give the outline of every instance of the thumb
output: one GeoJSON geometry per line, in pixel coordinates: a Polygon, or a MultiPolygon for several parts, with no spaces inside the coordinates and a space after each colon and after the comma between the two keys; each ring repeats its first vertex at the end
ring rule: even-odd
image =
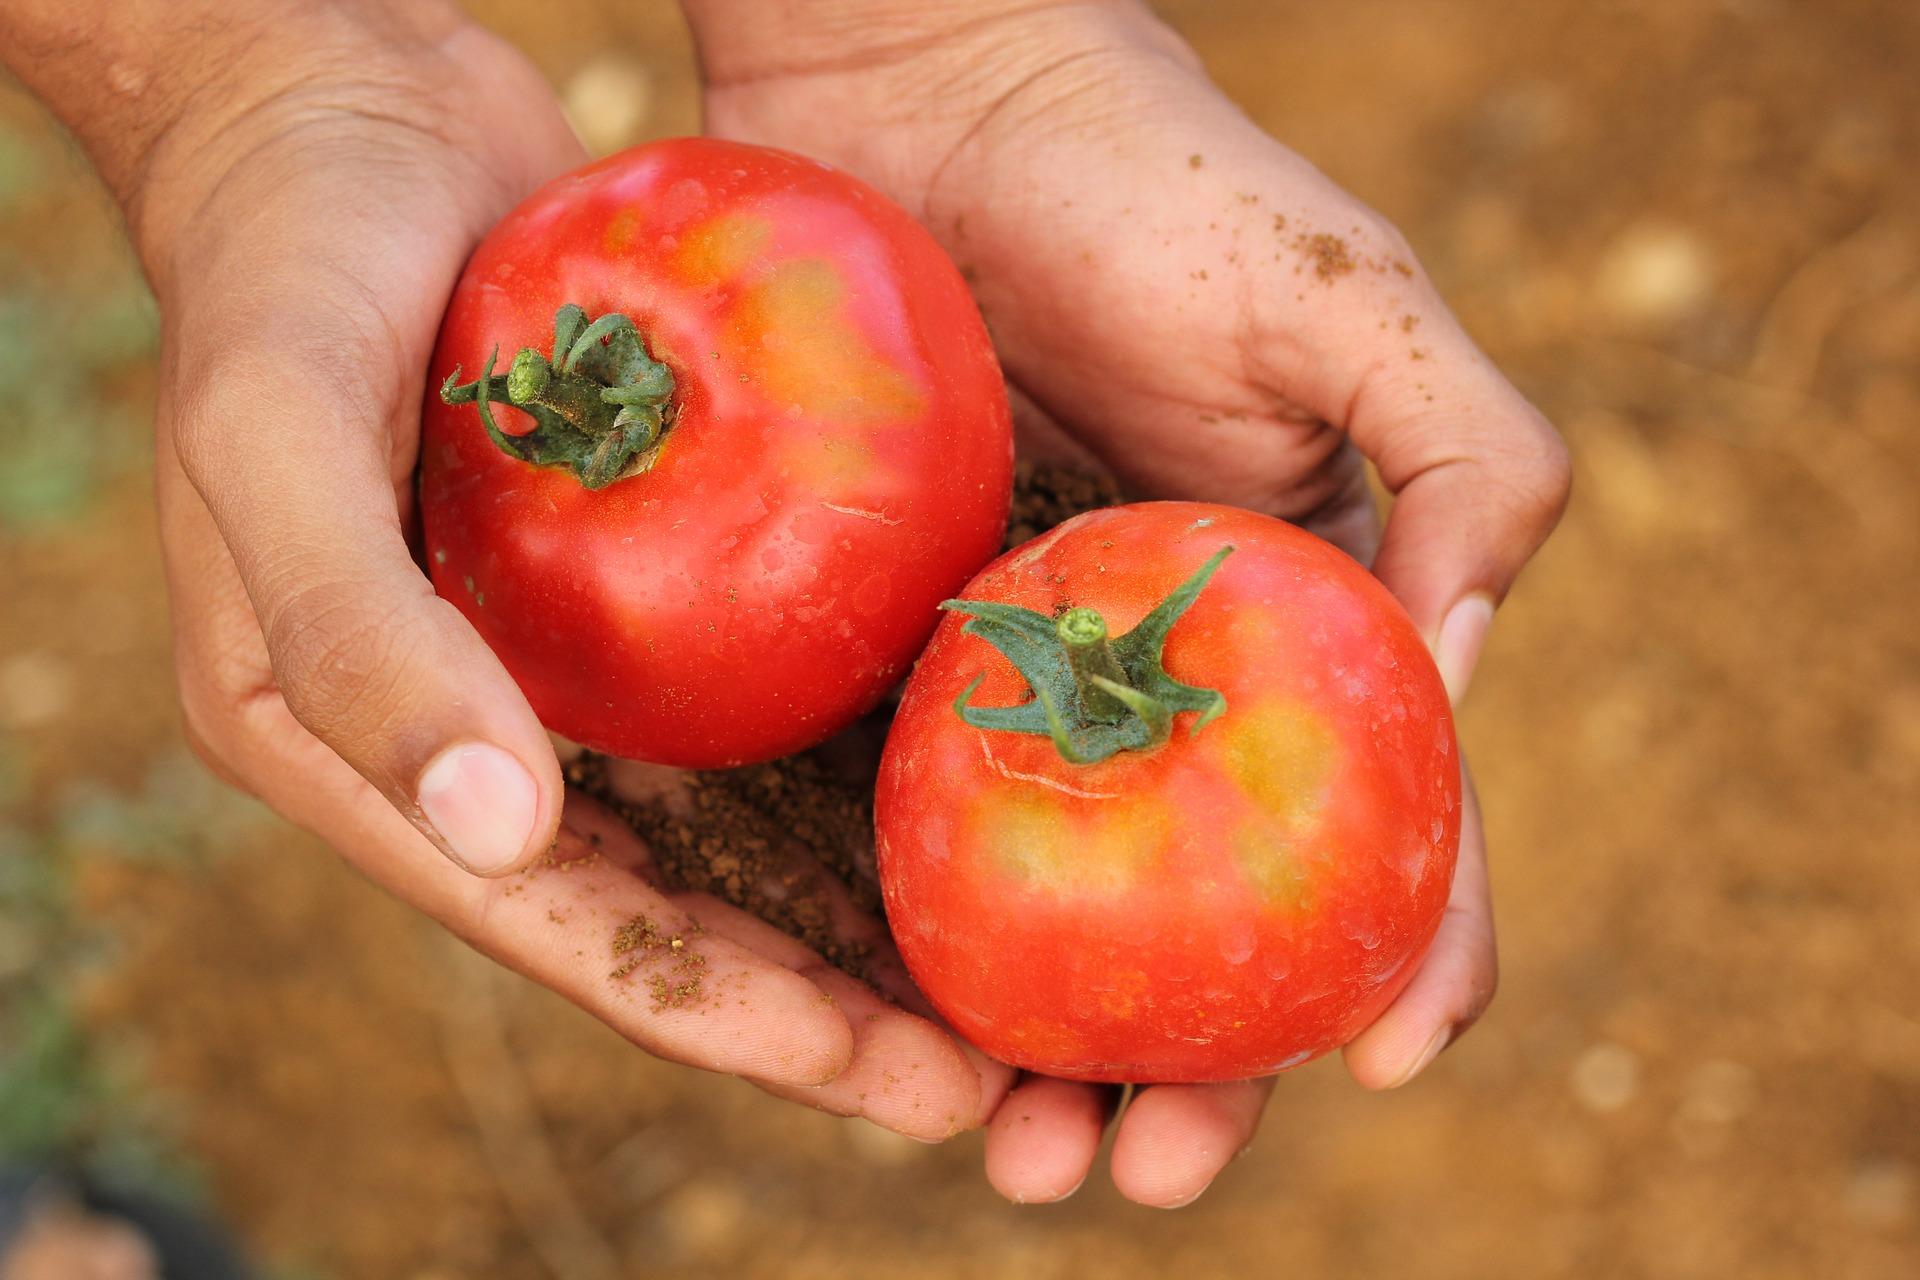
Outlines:
{"type": "Polygon", "coordinates": [[[1511,386],[1441,307],[1424,331],[1428,345],[1418,361],[1391,361],[1375,366],[1354,405],[1348,431],[1395,496],[1373,569],[1408,610],[1426,638],[1455,702],[1464,694],[1495,607],[1559,520],[1569,496],[1570,472],[1566,450],[1552,426],[1511,386]]]}
{"type": "Polygon", "coordinates": [[[543,730],[508,673],[456,609],[436,596],[407,551],[393,471],[392,425],[409,394],[406,375],[350,385],[287,377],[283,351],[298,351],[308,368],[375,369],[393,353],[369,353],[351,336],[330,342],[317,333],[310,299],[302,320],[268,325],[279,331],[270,342],[253,337],[172,371],[173,406],[161,422],[228,547],[261,627],[278,691],[300,723],[376,787],[452,860],[478,875],[499,876],[524,866],[552,845],[563,793],[558,764],[543,730]]]}

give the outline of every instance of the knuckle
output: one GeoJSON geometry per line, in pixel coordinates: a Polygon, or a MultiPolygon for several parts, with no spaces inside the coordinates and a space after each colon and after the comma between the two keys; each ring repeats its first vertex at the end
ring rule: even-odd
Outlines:
{"type": "Polygon", "coordinates": [[[313,412],[363,426],[386,423],[405,378],[403,347],[376,296],[354,273],[317,261],[299,265],[299,278],[222,284],[216,268],[202,295],[182,305],[167,327],[195,335],[169,345],[163,359],[167,430],[184,472],[211,503],[229,475],[244,476],[244,460],[260,455],[263,432],[284,413],[263,414],[263,408],[287,404],[285,359],[276,352],[301,351],[304,368],[314,371],[307,407],[313,412]],[[289,294],[303,298],[301,307],[285,306],[289,294]]]}
{"type": "Polygon", "coordinates": [[[1492,1004],[1499,986],[1499,964],[1493,941],[1488,939],[1476,959],[1460,1017],[1457,1021],[1458,1027],[1463,1030],[1481,1018],[1492,1004]]]}
{"type": "Polygon", "coordinates": [[[391,720],[409,655],[401,628],[394,625],[396,610],[369,609],[362,593],[350,585],[329,582],[296,590],[266,617],[264,631],[272,666],[290,709],[308,729],[326,741],[351,730],[376,735],[391,720]]]}
{"type": "Polygon", "coordinates": [[[1360,238],[1376,256],[1410,273],[1416,278],[1424,280],[1425,276],[1411,243],[1399,226],[1384,215],[1370,208],[1362,206],[1356,212],[1354,221],[1360,238]]]}
{"type": "Polygon", "coordinates": [[[1573,475],[1569,451],[1556,432],[1542,421],[1533,433],[1526,446],[1516,453],[1512,469],[1516,490],[1525,501],[1526,514],[1535,525],[1550,527],[1557,522],[1570,500],[1573,475]]]}
{"type": "Polygon", "coordinates": [[[1485,966],[1479,981],[1474,985],[1468,1006],[1469,1017],[1477,1019],[1489,1008],[1498,992],[1500,978],[1498,962],[1490,947],[1485,966]]]}
{"type": "Polygon", "coordinates": [[[1572,467],[1567,447],[1551,426],[1528,407],[1522,406],[1523,418],[1504,415],[1465,433],[1462,445],[1477,481],[1497,506],[1502,527],[1535,545],[1556,526],[1571,497],[1572,467]]]}
{"type": "Polygon", "coordinates": [[[217,356],[199,360],[183,353],[171,361],[169,433],[181,467],[192,484],[205,496],[215,482],[213,466],[222,453],[221,440],[238,425],[254,379],[230,357],[217,356]]]}

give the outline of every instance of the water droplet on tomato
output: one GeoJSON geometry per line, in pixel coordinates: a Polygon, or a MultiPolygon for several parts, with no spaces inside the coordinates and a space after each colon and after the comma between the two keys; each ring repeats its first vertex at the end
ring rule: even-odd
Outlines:
{"type": "Polygon", "coordinates": [[[1350,918],[1341,922],[1341,930],[1347,937],[1356,942],[1364,949],[1370,951],[1377,949],[1381,944],[1382,939],[1377,929],[1371,921],[1350,918]]]}
{"type": "Polygon", "coordinates": [[[1218,943],[1221,956],[1228,964],[1236,966],[1243,964],[1254,954],[1257,941],[1256,933],[1252,923],[1246,919],[1227,923],[1222,927],[1218,936],[1218,943]]]}

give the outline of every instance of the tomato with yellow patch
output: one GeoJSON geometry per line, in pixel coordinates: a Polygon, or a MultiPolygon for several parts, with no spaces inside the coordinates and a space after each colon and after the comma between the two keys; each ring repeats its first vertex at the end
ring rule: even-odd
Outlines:
{"type": "Polygon", "coordinates": [[[967,586],[916,668],[894,722],[877,782],[878,863],[891,930],[918,986],[961,1034],[993,1056],[1037,1073],[1093,1081],[1219,1081],[1278,1073],[1344,1044],[1379,1015],[1410,979],[1441,920],[1456,860],[1461,814],[1461,775],[1448,699],[1419,633],[1382,585],[1340,550],[1280,520],[1212,504],[1163,502],[1088,512],[993,562],[967,586]],[[1121,638],[1100,641],[1125,659],[1108,672],[1136,690],[1172,690],[1170,733],[1124,723],[1135,710],[1108,706],[1072,732],[1073,662],[1044,649],[1047,632],[1081,610],[1096,611],[1113,639],[1160,615],[1159,675],[1135,679],[1155,655],[1121,638]],[[993,606],[1020,606],[1004,650],[986,615],[993,606]],[[1155,609],[1179,589],[1189,592],[1170,625],[1155,609]],[[1025,718],[1026,730],[997,726],[996,717],[1025,718]],[[1034,700],[1050,689],[1055,721],[1034,700]]]}
{"type": "Polygon", "coordinates": [[[479,245],[452,295],[432,364],[419,477],[426,556],[435,588],[460,608],[513,674],[548,728],[605,752],[684,767],[719,767],[773,758],[817,743],[874,705],[904,674],[937,622],[936,606],[997,550],[1009,507],[1012,447],[1005,389],[979,313],[955,266],[909,214],[849,176],[792,154],[697,137],[643,145],[548,183],[512,212],[479,245]]]}

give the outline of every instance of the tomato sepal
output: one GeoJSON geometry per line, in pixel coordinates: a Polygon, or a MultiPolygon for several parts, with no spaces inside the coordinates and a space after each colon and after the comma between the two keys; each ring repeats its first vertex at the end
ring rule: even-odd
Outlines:
{"type": "Polygon", "coordinates": [[[522,462],[570,470],[585,488],[595,490],[648,469],[658,456],[658,447],[674,413],[675,378],[669,366],[652,359],[631,319],[613,312],[589,321],[583,308],[569,302],[556,312],[554,349],[550,359],[529,346],[518,351],[506,375],[493,374],[499,352],[495,346],[478,380],[461,385],[459,366],[441,386],[440,397],[445,405],[476,403],[482,425],[497,448],[522,462]],[[491,411],[491,403],[508,404],[529,414],[536,422],[532,431],[514,436],[501,429],[491,411]]]}
{"type": "Polygon", "coordinates": [[[940,608],[969,617],[962,631],[985,640],[1008,659],[1029,686],[1030,700],[1007,707],[981,707],[971,701],[986,673],[972,681],[954,702],[955,711],[967,724],[980,729],[1050,737],[1064,760],[1077,765],[1098,763],[1124,750],[1149,751],[1170,739],[1176,714],[1193,713],[1190,737],[1227,709],[1222,692],[1177,681],[1164,668],[1163,651],[1167,636],[1234,548],[1227,544],[1125,634],[1110,640],[1104,618],[1097,610],[1071,607],[1055,618],[1021,606],[991,601],[947,600],[940,608]]]}

